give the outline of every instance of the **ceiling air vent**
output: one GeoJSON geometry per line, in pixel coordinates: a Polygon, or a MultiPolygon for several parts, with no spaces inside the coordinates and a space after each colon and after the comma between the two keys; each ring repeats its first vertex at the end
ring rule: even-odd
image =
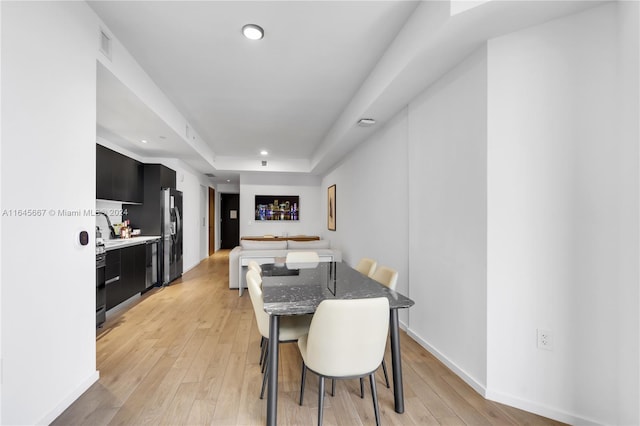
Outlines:
{"type": "Polygon", "coordinates": [[[101,29],[100,32],[100,45],[99,49],[110,61],[111,59],[111,38],[105,31],[101,29]]]}
{"type": "Polygon", "coordinates": [[[375,119],[369,118],[362,118],[357,122],[358,126],[363,127],[370,127],[376,124],[376,123],[375,119]]]}
{"type": "Polygon", "coordinates": [[[211,173],[205,173],[205,177],[206,176],[210,178],[215,178],[215,175],[211,173]]]}

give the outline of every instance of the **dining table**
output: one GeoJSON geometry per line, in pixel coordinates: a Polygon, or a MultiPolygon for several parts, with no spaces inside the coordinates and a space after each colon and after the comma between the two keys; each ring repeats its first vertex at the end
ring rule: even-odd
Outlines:
{"type": "Polygon", "coordinates": [[[322,301],[328,299],[352,299],[388,297],[390,309],[390,319],[389,323],[392,364],[392,371],[395,412],[404,413],[404,403],[398,310],[414,306],[413,300],[383,285],[354,269],[345,262],[319,262],[293,263],[279,262],[277,258],[275,263],[262,265],[262,283],[264,310],[269,316],[268,370],[267,425],[272,426],[277,425],[278,385],[279,332],[280,317],[287,316],[313,314],[322,301]]]}

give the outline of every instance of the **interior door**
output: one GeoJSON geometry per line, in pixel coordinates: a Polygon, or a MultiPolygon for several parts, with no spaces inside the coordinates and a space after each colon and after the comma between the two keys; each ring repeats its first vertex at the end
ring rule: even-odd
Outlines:
{"type": "Polygon", "coordinates": [[[239,245],[239,225],[240,221],[239,204],[239,194],[221,194],[221,240],[220,249],[231,249],[239,245]]]}
{"type": "Polygon", "coordinates": [[[209,248],[208,253],[210,257],[215,251],[215,192],[214,188],[209,187],[209,196],[208,194],[209,200],[209,230],[208,234],[209,248]]]}

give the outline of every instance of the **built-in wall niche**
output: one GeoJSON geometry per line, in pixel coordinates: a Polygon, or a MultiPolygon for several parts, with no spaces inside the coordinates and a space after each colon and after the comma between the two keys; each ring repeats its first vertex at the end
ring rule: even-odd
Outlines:
{"type": "Polygon", "coordinates": [[[300,211],[299,196],[295,195],[255,195],[255,221],[298,221],[300,211]]]}

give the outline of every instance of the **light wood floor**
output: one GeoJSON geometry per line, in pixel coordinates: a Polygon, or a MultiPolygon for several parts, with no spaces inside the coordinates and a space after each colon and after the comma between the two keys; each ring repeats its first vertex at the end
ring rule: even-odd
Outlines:
{"type": "MultiPolygon", "coordinates": [[[[109,318],[97,335],[97,366],[101,378],[55,421],[54,425],[146,424],[189,425],[265,425],[266,400],[260,400],[259,337],[248,293],[239,299],[237,291],[228,290],[228,251],[220,251],[200,264],[167,288],[151,290],[126,311],[109,318]]],[[[378,392],[382,423],[389,425],[549,425],[557,423],[535,415],[485,400],[442,364],[405,334],[401,332],[405,396],[405,414],[394,413],[392,390],[385,388],[382,374],[378,373],[378,392]]],[[[304,407],[297,404],[301,361],[295,344],[282,344],[281,348],[278,417],[279,424],[308,425],[317,423],[317,378],[312,374],[308,374],[304,407]]],[[[360,400],[358,380],[338,381],[336,396],[325,398],[324,424],[344,425],[374,424],[370,393],[360,400]]],[[[388,352],[387,363],[391,365],[388,352]]]]}

